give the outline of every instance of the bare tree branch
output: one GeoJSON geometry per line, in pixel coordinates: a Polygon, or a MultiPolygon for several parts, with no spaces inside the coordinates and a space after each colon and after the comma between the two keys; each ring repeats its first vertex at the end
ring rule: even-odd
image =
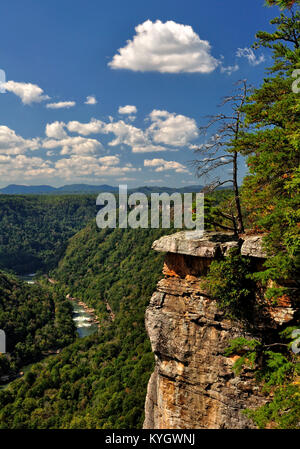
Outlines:
{"type": "Polygon", "coordinates": [[[198,178],[206,176],[221,167],[232,163],[232,179],[220,182],[218,178],[207,186],[210,192],[218,187],[229,182],[233,184],[236,214],[222,217],[232,221],[236,230],[240,233],[244,232],[243,218],[241,210],[238,183],[237,179],[238,163],[238,153],[235,148],[235,144],[240,136],[240,132],[243,121],[243,114],[242,109],[249,91],[246,80],[240,80],[236,85],[236,90],[232,95],[224,97],[220,106],[230,105],[232,112],[228,114],[224,113],[218,113],[214,116],[210,116],[207,124],[200,127],[200,134],[207,137],[210,132],[213,132],[208,141],[196,148],[195,153],[204,157],[191,162],[195,169],[198,178]]]}

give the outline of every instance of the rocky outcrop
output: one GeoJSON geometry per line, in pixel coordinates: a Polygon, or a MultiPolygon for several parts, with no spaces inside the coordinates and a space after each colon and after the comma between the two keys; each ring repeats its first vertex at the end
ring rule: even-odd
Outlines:
{"type": "MultiPolygon", "coordinates": [[[[225,357],[224,352],[230,340],[242,336],[253,339],[252,334],[245,331],[241,325],[226,318],[217,306],[216,301],[208,296],[204,289],[202,277],[206,272],[213,259],[227,256],[230,248],[235,247],[241,248],[243,253],[259,260],[265,256],[261,243],[261,236],[252,236],[239,239],[229,234],[212,233],[200,235],[196,232],[181,232],[160,239],[153,244],[153,249],[167,252],[163,271],[166,277],[160,281],[147,309],[145,323],[155,357],[155,369],[149,381],[146,400],[144,428],[171,429],[253,428],[253,424],[243,413],[244,408],[255,408],[265,403],[266,399],[255,381],[253,373],[250,369],[244,369],[238,377],[234,375],[232,367],[237,357],[225,357]]],[[[283,320],[291,320],[291,304],[287,302],[275,307],[271,307],[269,315],[271,326],[277,326],[276,319],[280,315],[283,320]]]]}
{"type": "Polygon", "coordinates": [[[241,255],[246,256],[262,258],[266,258],[267,257],[267,253],[266,252],[263,248],[262,241],[262,237],[260,236],[246,236],[243,240],[243,242],[241,248],[241,255]]]}

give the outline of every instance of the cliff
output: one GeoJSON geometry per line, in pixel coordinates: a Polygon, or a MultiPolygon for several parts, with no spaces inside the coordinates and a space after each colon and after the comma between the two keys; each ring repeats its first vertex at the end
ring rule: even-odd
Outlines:
{"type": "MultiPolygon", "coordinates": [[[[266,256],[262,248],[261,236],[246,236],[241,239],[225,233],[205,233],[203,237],[194,231],[179,233],[163,237],[153,243],[154,250],[166,253],[163,271],[165,277],[159,282],[146,311],[145,323],[155,357],[155,369],[149,381],[145,406],[145,415],[144,428],[169,429],[218,428],[254,428],[253,423],[241,412],[246,408],[256,408],[267,401],[255,381],[253,371],[245,368],[238,377],[234,375],[232,368],[237,356],[225,357],[224,352],[231,339],[239,337],[253,338],[253,332],[245,329],[240,323],[229,320],[217,306],[217,300],[209,297],[203,286],[202,278],[206,273],[212,260],[228,256],[230,248],[239,247],[242,255],[251,257],[255,269],[260,269],[266,256]]],[[[255,338],[259,338],[260,332],[269,332],[293,318],[294,310],[288,300],[274,306],[265,304],[265,316],[258,314],[257,318],[255,338]]]]}

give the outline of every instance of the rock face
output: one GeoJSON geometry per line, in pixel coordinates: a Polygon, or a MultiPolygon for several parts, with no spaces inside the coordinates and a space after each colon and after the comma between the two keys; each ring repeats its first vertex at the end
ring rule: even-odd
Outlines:
{"type": "MultiPolygon", "coordinates": [[[[217,306],[216,301],[208,297],[204,290],[201,278],[206,273],[212,259],[228,255],[229,248],[236,246],[244,249],[244,253],[260,259],[263,254],[258,238],[247,241],[247,238],[239,240],[228,234],[211,233],[200,236],[193,232],[181,233],[163,237],[152,245],[155,250],[167,252],[164,268],[165,279],[160,281],[147,309],[145,323],[155,357],[155,369],[149,381],[145,407],[145,417],[144,428],[171,429],[254,428],[253,423],[241,412],[246,408],[255,408],[265,403],[266,399],[256,384],[252,371],[246,369],[237,377],[233,374],[232,367],[237,357],[224,357],[224,351],[231,339],[241,336],[253,338],[238,325],[227,319],[217,306]]],[[[290,308],[290,304],[283,304],[282,307],[290,308]]],[[[281,315],[287,316],[280,310],[281,315]]]]}

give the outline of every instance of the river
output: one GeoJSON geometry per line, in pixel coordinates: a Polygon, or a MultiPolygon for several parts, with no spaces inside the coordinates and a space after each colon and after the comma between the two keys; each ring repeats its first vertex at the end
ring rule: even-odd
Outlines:
{"type": "MultiPolygon", "coordinates": [[[[97,324],[94,323],[93,320],[95,316],[87,311],[75,301],[70,301],[72,305],[73,309],[73,320],[74,320],[79,338],[82,338],[90,335],[96,332],[98,328],[97,324]]],[[[18,278],[29,284],[34,284],[34,278],[37,273],[31,273],[24,275],[18,275],[18,278]]]]}
{"type": "Polygon", "coordinates": [[[81,306],[76,302],[75,301],[71,301],[73,308],[73,319],[76,325],[77,331],[79,338],[82,338],[90,335],[96,332],[98,328],[98,325],[92,321],[95,317],[95,316],[88,312],[81,306]]]}
{"type": "MultiPolygon", "coordinates": [[[[72,305],[73,309],[73,319],[76,325],[77,333],[79,338],[83,338],[88,336],[96,332],[98,328],[97,323],[94,323],[95,315],[86,311],[83,306],[79,305],[76,301],[70,301],[72,305]]],[[[19,275],[18,274],[18,278],[29,284],[34,284],[34,279],[35,273],[31,273],[33,274],[19,275]]],[[[30,364],[19,369],[20,373],[21,371],[25,374],[29,371],[33,363],[30,364]]],[[[12,381],[0,385],[0,390],[5,389],[12,381]]]]}

